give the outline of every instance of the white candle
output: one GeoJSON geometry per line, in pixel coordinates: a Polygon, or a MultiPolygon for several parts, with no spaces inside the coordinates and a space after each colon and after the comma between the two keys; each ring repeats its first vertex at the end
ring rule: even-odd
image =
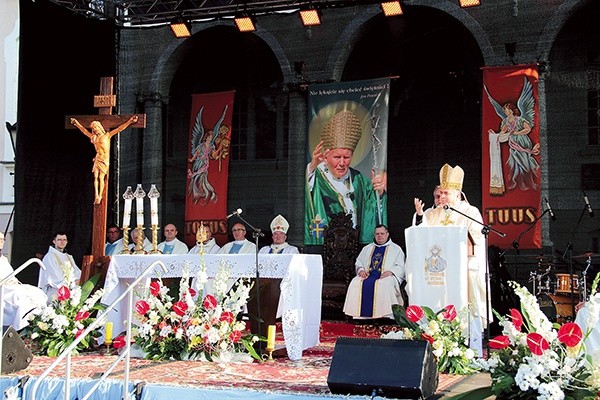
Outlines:
{"type": "Polygon", "coordinates": [[[151,223],[154,227],[158,225],[158,199],[156,198],[150,198],[151,212],[151,223]]]}
{"type": "Polygon", "coordinates": [[[143,226],[144,224],[143,205],[143,199],[142,197],[138,197],[137,199],[136,197],[136,204],[137,224],[139,226],[143,226]]]}
{"type": "Polygon", "coordinates": [[[123,227],[124,229],[129,227],[130,225],[131,212],[132,204],[132,199],[125,199],[124,211],[123,216],[123,227]]]}

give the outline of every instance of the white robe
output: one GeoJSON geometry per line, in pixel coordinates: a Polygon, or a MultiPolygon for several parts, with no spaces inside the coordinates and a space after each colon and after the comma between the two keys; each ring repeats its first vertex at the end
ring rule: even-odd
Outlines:
{"type": "Polygon", "coordinates": [[[42,261],[46,269],[40,269],[38,281],[38,287],[40,288],[47,294],[49,303],[53,300],[53,295],[55,295],[60,287],[64,285],[69,286],[70,281],[66,278],[65,273],[70,272],[72,275],[72,280],[76,281],[80,279],[81,271],[70,254],[56,250],[54,247],[50,246],[46,255],[44,256],[42,261]]]}
{"type": "MultiPolygon", "coordinates": [[[[147,239],[149,238],[144,238],[142,249],[147,253],[149,253],[153,251],[153,247],[151,242],[147,239]]],[[[129,248],[130,252],[132,253],[134,252],[137,245],[137,243],[131,243],[130,241],[129,248]]]]}
{"type": "Polygon", "coordinates": [[[188,254],[200,254],[201,248],[202,246],[204,249],[204,253],[207,254],[215,254],[219,252],[220,248],[220,246],[216,244],[215,238],[211,238],[207,243],[203,245],[197,244],[189,250],[188,254]]]}
{"type": "Polygon", "coordinates": [[[257,250],[255,244],[251,242],[246,239],[242,241],[232,241],[224,245],[218,252],[220,254],[230,254],[230,251],[234,244],[243,244],[237,254],[248,254],[253,253],[257,250]]]}
{"type": "MultiPolygon", "coordinates": [[[[4,284],[3,302],[4,314],[3,326],[7,326],[12,325],[16,330],[20,330],[28,325],[27,313],[36,308],[40,308],[46,305],[48,299],[46,294],[40,288],[26,284],[21,284],[17,278],[13,277],[12,279],[4,284]]],[[[5,256],[0,255],[0,281],[8,276],[14,271],[8,260],[5,256]]]]}
{"type": "Polygon", "coordinates": [[[259,251],[259,254],[299,254],[298,247],[290,245],[286,242],[282,243],[284,244],[279,245],[271,244],[272,245],[262,247],[259,251]]]}
{"type": "MultiPolygon", "coordinates": [[[[372,254],[376,247],[387,246],[383,260],[381,273],[387,271],[391,271],[394,275],[382,279],[378,279],[376,283],[373,314],[372,318],[393,317],[392,305],[397,304],[404,305],[403,299],[401,294],[400,285],[405,280],[405,255],[400,246],[389,240],[385,244],[379,245],[372,243],[365,246],[361,251],[356,261],[356,274],[362,269],[368,270],[371,264],[372,254]]],[[[343,310],[345,314],[357,318],[361,318],[361,305],[362,285],[363,279],[357,275],[351,281],[347,292],[343,310]]]]}
{"type": "Polygon", "coordinates": [[[187,254],[189,250],[186,244],[176,238],[173,241],[169,242],[164,241],[158,244],[157,248],[159,251],[164,252],[165,247],[167,244],[171,245],[175,245],[174,246],[171,253],[169,254],[187,254]]]}
{"type": "Polygon", "coordinates": [[[592,307],[590,302],[586,302],[586,304],[577,312],[575,320],[582,330],[584,337],[590,329],[589,335],[586,337],[584,342],[585,346],[586,354],[592,355],[597,352],[596,356],[600,355],[600,315],[598,315],[600,310],[596,310],[596,316],[590,315],[590,313],[594,307],[592,307]]]}
{"type": "Polygon", "coordinates": [[[124,249],[123,238],[121,238],[112,243],[112,244],[107,242],[105,245],[105,254],[106,256],[119,255],[123,250],[124,249]]]}

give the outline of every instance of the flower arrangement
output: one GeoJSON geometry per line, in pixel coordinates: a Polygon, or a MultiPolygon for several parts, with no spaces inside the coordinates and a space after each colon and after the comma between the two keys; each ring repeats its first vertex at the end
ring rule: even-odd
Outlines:
{"type": "MultiPolygon", "coordinates": [[[[29,326],[25,328],[24,334],[35,344],[34,350],[38,353],[50,356],[58,356],[96,319],[91,316],[98,310],[102,310],[106,307],[99,303],[105,289],[100,289],[90,296],[101,275],[96,275],[87,281],[81,286],[77,285],[73,277],[67,274],[68,285],[64,285],[59,288],[56,296],[49,305],[34,309],[29,315],[29,326]]],[[[73,350],[74,354],[87,350],[93,349],[96,344],[95,339],[102,335],[98,330],[93,330],[89,337],[84,338],[73,350]]]]}
{"type": "Polygon", "coordinates": [[[388,338],[411,340],[427,340],[433,348],[433,353],[437,360],[439,372],[464,375],[478,371],[472,364],[476,353],[468,347],[468,341],[463,334],[467,327],[465,315],[466,309],[462,311],[460,317],[453,305],[449,305],[437,312],[428,307],[413,305],[406,308],[396,304],[393,308],[395,320],[402,329],[396,332],[391,332],[381,337],[388,338]]]}
{"type": "MultiPolygon", "coordinates": [[[[145,354],[145,359],[168,360],[236,361],[251,362],[253,358],[260,359],[253,345],[259,338],[245,333],[246,323],[237,319],[247,301],[252,284],[248,279],[241,279],[228,291],[229,268],[223,263],[213,282],[214,294],[202,295],[202,289],[197,294],[194,289],[189,287],[186,268],[180,283],[179,299],[175,301],[168,293],[168,288],[163,285],[161,280],[151,282],[146,291],[135,304],[135,316],[139,323],[135,323],[132,332],[133,339],[145,354]]],[[[196,277],[197,287],[202,287],[207,281],[206,274],[202,269],[196,277]]],[[[123,336],[114,339],[115,348],[125,345],[123,336]]]]}
{"type": "MultiPolygon", "coordinates": [[[[562,325],[552,324],[541,310],[535,296],[515,282],[508,282],[520,298],[522,310],[510,309],[510,315],[505,318],[499,317],[503,329],[502,334],[492,339],[489,346],[493,349],[487,360],[480,359],[476,362],[484,371],[489,371],[492,382],[490,387],[482,388],[454,397],[454,399],[479,399],[494,395],[499,399],[528,399],[551,400],[574,399],[597,399],[600,382],[600,371],[597,358],[588,355],[582,341],[590,332],[584,333],[576,323],[568,322],[562,325]]],[[[591,302],[596,303],[597,299],[592,298],[591,302]]],[[[595,308],[596,315],[600,308],[595,308]]]]}

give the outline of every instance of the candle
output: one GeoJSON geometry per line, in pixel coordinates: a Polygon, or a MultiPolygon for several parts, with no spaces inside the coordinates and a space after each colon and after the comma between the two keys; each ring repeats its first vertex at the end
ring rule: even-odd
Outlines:
{"type": "Polygon", "coordinates": [[[158,226],[158,197],[160,197],[160,194],[156,188],[156,187],[153,183],[151,186],[151,190],[149,191],[148,196],[150,198],[151,212],[151,225],[154,226],[158,226]]]}
{"type": "Polygon", "coordinates": [[[113,340],[113,323],[111,322],[106,322],[105,327],[105,343],[107,344],[111,344],[113,340]]]}
{"type": "Polygon", "coordinates": [[[124,205],[123,220],[123,224],[122,228],[125,229],[125,228],[129,228],[130,224],[131,213],[132,205],[132,200],[134,197],[132,189],[131,191],[131,186],[127,186],[127,188],[123,195],[123,197],[125,201],[124,205]]]}
{"type": "Polygon", "coordinates": [[[144,224],[143,205],[143,200],[146,194],[143,189],[141,184],[138,184],[135,192],[134,195],[136,199],[136,209],[137,221],[136,221],[138,226],[143,226],[144,224]]]}
{"type": "Polygon", "coordinates": [[[132,199],[126,199],[125,202],[123,218],[123,228],[127,228],[130,226],[130,222],[132,203],[132,199]]]}
{"type": "Polygon", "coordinates": [[[276,326],[274,325],[269,325],[268,328],[267,345],[267,349],[275,349],[275,340],[276,326]]]}

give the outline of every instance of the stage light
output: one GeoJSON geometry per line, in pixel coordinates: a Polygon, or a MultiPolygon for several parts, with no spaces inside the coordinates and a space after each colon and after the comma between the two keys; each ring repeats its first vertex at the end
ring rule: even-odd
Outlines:
{"type": "Polygon", "coordinates": [[[311,7],[311,8],[300,10],[300,15],[302,23],[305,26],[317,26],[321,24],[320,15],[320,14],[319,10],[314,8],[315,7],[311,7]]]}
{"type": "Polygon", "coordinates": [[[402,7],[399,1],[391,1],[387,2],[384,2],[380,3],[383,12],[386,17],[393,16],[402,15],[403,13],[402,7]]]}
{"type": "Polygon", "coordinates": [[[464,8],[476,6],[482,5],[480,0],[459,0],[460,7],[464,8]]]}
{"type": "Polygon", "coordinates": [[[235,23],[237,27],[240,32],[252,32],[256,30],[255,24],[254,23],[253,18],[247,15],[241,15],[234,18],[235,23]]]}
{"type": "Polygon", "coordinates": [[[170,24],[170,29],[171,29],[176,38],[186,38],[191,36],[191,26],[190,22],[183,20],[183,18],[178,18],[170,24]]]}

